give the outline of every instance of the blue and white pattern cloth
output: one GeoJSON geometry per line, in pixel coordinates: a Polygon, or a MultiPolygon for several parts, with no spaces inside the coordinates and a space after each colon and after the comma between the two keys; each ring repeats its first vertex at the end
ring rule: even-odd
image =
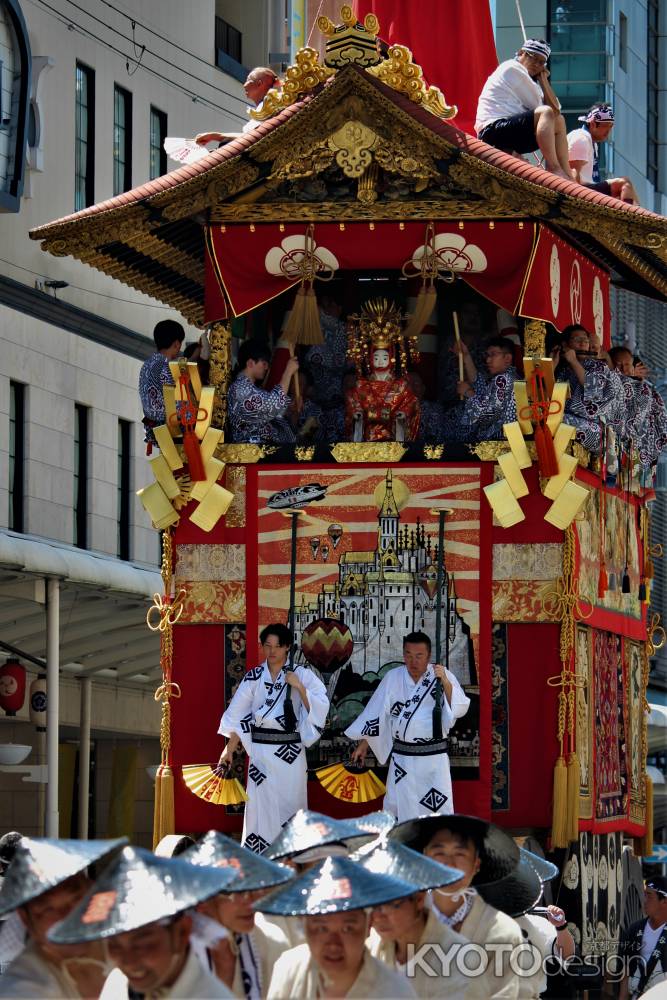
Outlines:
{"type": "Polygon", "coordinates": [[[146,419],[157,425],[163,424],[165,420],[165,408],[163,394],[163,385],[174,385],[167,358],[159,352],[155,352],[142,365],[139,376],[139,392],[142,409],[146,419]]]}
{"type": "Polygon", "coordinates": [[[291,400],[279,384],[268,390],[259,387],[242,372],[230,387],[227,398],[229,426],[232,442],[272,443],[289,443],[295,440],[294,432],[284,416],[291,400]]]}

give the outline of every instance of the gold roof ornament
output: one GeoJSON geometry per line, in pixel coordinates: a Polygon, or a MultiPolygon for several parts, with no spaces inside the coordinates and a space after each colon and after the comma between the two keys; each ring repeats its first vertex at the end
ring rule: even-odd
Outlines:
{"type": "Polygon", "coordinates": [[[297,52],[294,64],[287,69],[282,87],[274,87],[267,93],[260,107],[250,111],[250,116],[257,120],[266,120],[310,93],[341,69],[354,65],[366,70],[392,89],[407,96],[413,102],[421,106],[440,119],[452,119],[458,112],[457,106],[449,106],[439,88],[426,85],[421,67],[413,62],[412,52],[406,46],[395,44],[390,47],[386,58],[381,54],[378,43],[379,21],[375,14],[367,14],[362,24],[356,18],[348,4],[341,7],[341,24],[336,25],[328,16],[320,16],[317,21],[318,28],[327,38],[323,65],[319,63],[319,54],[314,48],[306,47],[297,52]]]}
{"type": "Polygon", "coordinates": [[[369,73],[393,89],[408,96],[411,101],[423,107],[438,118],[447,120],[456,116],[458,109],[456,105],[449,106],[440,89],[432,85],[427,87],[421,67],[413,62],[412,53],[406,46],[395,44],[389,48],[388,57],[369,69],[369,73]]]}
{"type": "Polygon", "coordinates": [[[377,35],[379,24],[377,17],[372,14],[367,14],[362,25],[357,19],[349,5],[344,5],[341,9],[341,24],[336,25],[326,16],[319,17],[317,21],[318,28],[327,38],[324,61],[325,65],[337,69],[353,64],[364,67],[375,66],[381,61],[377,43],[377,35]]]}

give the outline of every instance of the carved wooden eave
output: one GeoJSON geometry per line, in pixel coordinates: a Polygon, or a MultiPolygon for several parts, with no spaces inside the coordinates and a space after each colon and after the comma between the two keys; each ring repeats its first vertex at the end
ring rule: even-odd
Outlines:
{"type": "Polygon", "coordinates": [[[56,255],[70,255],[179,310],[191,323],[203,324],[204,284],[204,222],[329,221],[436,219],[515,219],[547,221],[610,268],[614,280],[643,293],[661,297],[667,293],[667,220],[653,213],[631,207],[558,178],[464,134],[353,65],[339,72],[315,93],[200,161],[102,204],[32,231],[31,238],[41,240],[43,249],[56,255]],[[336,200],[328,195],[323,180],[334,170],[355,184],[348,195],[336,200]],[[322,185],[323,197],[299,201],[293,187],[311,182],[322,185]],[[393,200],[375,188],[378,173],[406,190],[393,200]]]}

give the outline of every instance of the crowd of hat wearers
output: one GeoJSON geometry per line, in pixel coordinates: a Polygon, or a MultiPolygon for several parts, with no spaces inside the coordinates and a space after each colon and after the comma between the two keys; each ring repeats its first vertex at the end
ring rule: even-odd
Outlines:
{"type": "MultiPolygon", "coordinates": [[[[387,812],[341,821],[302,809],[286,825],[264,855],[255,854],[214,830],[176,857],[165,858],[123,842],[21,839],[0,890],[0,917],[17,910],[27,930],[27,944],[0,980],[0,996],[147,996],[246,997],[375,996],[468,996],[517,995],[522,972],[512,953],[525,942],[515,919],[537,905],[544,883],[558,872],[549,862],[517,847],[510,836],[486,820],[458,815],[424,817],[397,824],[387,812]],[[495,947],[501,941],[510,948],[500,955],[495,947]]],[[[552,930],[562,952],[567,954],[565,914],[554,907],[536,920],[552,930]]],[[[538,996],[544,971],[526,966],[524,979],[535,982],[534,991],[520,994],[538,996]]]]}

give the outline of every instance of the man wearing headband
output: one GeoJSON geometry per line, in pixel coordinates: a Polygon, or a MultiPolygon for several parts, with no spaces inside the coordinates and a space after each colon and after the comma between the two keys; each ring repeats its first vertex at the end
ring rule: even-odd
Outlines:
{"type": "Polygon", "coordinates": [[[583,123],[582,127],[569,132],[567,136],[569,161],[575,180],[584,186],[634,205],[638,204],[637,195],[629,178],[617,178],[603,181],[600,176],[598,154],[598,143],[607,141],[614,126],[614,111],[608,104],[596,104],[584,115],[577,119],[583,123]]]}
{"type": "MultiPolygon", "coordinates": [[[[645,883],[644,908],[647,917],[631,925],[624,934],[620,944],[620,953],[629,960],[628,974],[622,983],[618,996],[619,1000],[636,1000],[658,984],[667,984],[667,876],[655,876],[645,883]]],[[[663,985],[663,989],[667,991],[667,985],[663,985]]]]}
{"type": "Polygon", "coordinates": [[[467,713],[470,702],[454,674],[442,665],[430,663],[431,641],[424,632],[413,632],[403,638],[404,665],[388,672],[373,693],[363,711],[344,732],[349,738],[360,741],[352,754],[352,761],[362,764],[369,748],[381,764],[391,757],[384,808],[401,821],[429,811],[433,813],[452,813],[453,806],[447,735],[456,720],[467,713]]]}
{"type": "Polygon", "coordinates": [[[547,63],[551,53],[550,47],[544,40],[526,39],[515,58],[502,62],[486,81],[479,98],[475,126],[478,137],[485,142],[509,153],[522,154],[540,150],[544,158],[545,169],[569,181],[573,178],[569,167],[565,119],[560,112],[560,104],[550,84],[547,63]]]}
{"type": "Polygon", "coordinates": [[[100,943],[53,943],[48,936],[51,928],[73,910],[92,885],[87,873],[88,866],[104,859],[124,843],[123,839],[112,841],[84,841],[23,838],[19,843],[2,883],[0,894],[0,915],[17,911],[27,931],[27,945],[0,978],[0,997],[17,998],[72,998],[98,996],[110,968],[100,943]]]}
{"type": "MultiPolygon", "coordinates": [[[[282,87],[282,81],[272,69],[262,66],[251,69],[243,86],[247,98],[253,102],[256,110],[260,111],[267,93],[273,88],[278,88],[282,87]]],[[[195,138],[196,143],[204,146],[211,142],[225,143],[236,137],[239,133],[227,133],[216,131],[210,131],[197,134],[195,138]]],[[[242,132],[249,132],[256,128],[260,123],[258,119],[251,118],[243,127],[242,132]]],[[[252,109],[248,106],[247,113],[249,114],[252,109]]]]}

